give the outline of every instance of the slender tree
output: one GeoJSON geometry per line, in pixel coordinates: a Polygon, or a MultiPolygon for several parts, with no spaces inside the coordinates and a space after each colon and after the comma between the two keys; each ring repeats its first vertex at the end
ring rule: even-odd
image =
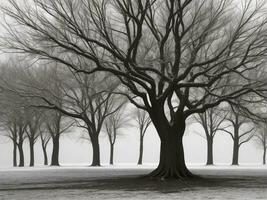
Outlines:
{"type": "Polygon", "coordinates": [[[110,145],[110,165],[113,165],[114,163],[114,150],[115,142],[117,141],[117,137],[121,134],[121,129],[127,126],[128,124],[129,118],[126,117],[124,109],[125,109],[125,105],[126,101],[119,101],[119,107],[116,112],[111,115],[109,115],[106,119],[104,123],[105,129],[106,134],[107,134],[110,145]]]}
{"type": "Polygon", "coordinates": [[[258,129],[255,135],[254,134],[255,138],[255,141],[258,147],[260,147],[263,151],[262,162],[264,166],[266,164],[266,160],[267,144],[267,127],[266,123],[261,123],[258,125],[258,129]]]}
{"type": "Polygon", "coordinates": [[[53,146],[51,162],[51,166],[59,166],[59,156],[60,142],[60,138],[62,134],[66,132],[69,128],[73,126],[73,122],[72,124],[68,119],[67,121],[63,119],[63,114],[60,112],[54,111],[50,111],[45,121],[46,128],[50,135],[52,140],[53,146]]]}
{"type": "Polygon", "coordinates": [[[147,112],[143,110],[137,108],[136,111],[135,113],[134,111],[134,119],[136,122],[138,126],[139,132],[139,142],[140,140],[139,147],[139,155],[137,164],[140,165],[142,165],[143,161],[143,147],[144,137],[146,133],[148,128],[151,124],[152,121],[151,120],[147,112]]]}
{"type": "Polygon", "coordinates": [[[17,143],[18,137],[16,120],[12,117],[6,113],[1,113],[1,131],[5,132],[4,133],[4,136],[8,137],[12,142],[13,146],[13,167],[17,167],[17,143]]]}
{"type": "Polygon", "coordinates": [[[24,165],[24,156],[23,145],[26,138],[26,134],[27,122],[25,119],[25,113],[22,112],[24,111],[20,111],[16,112],[16,119],[15,117],[16,122],[18,139],[17,143],[19,154],[19,167],[23,167],[24,165]]]}
{"type": "Polygon", "coordinates": [[[40,130],[41,134],[40,135],[41,143],[43,152],[44,160],[44,165],[48,165],[48,161],[47,150],[47,146],[49,142],[51,139],[51,135],[48,133],[44,131],[40,130]]]}
{"type": "Polygon", "coordinates": [[[30,153],[30,166],[34,166],[34,146],[36,142],[39,137],[40,133],[40,128],[42,124],[43,117],[42,110],[30,109],[28,109],[26,113],[27,127],[25,130],[27,137],[29,141],[30,153]]]}
{"type": "Polygon", "coordinates": [[[184,178],[193,176],[186,166],[182,141],[186,124],[186,119],[193,114],[201,113],[226,101],[236,105],[235,99],[252,93],[260,98],[266,84],[265,72],[262,68],[266,55],[266,15],[263,1],[257,0],[251,0],[245,1],[236,13],[236,4],[229,0],[202,0],[198,1],[186,0],[175,1],[171,0],[145,0],[139,1],[117,0],[75,0],[71,1],[55,0],[44,1],[38,0],[22,5],[16,0],[8,0],[9,5],[1,7],[7,18],[6,29],[9,33],[3,37],[2,44],[6,49],[28,54],[34,58],[56,62],[78,73],[91,74],[110,73],[116,76],[124,86],[119,93],[127,97],[135,106],[148,112],[161,141],[159,166],[149,176],[163,178],[184,178]],[[250,71],[262,70],[261,76],[254,80],[249,77],[250,71]],[[90,67],[84,68],[84,63],[90,63],[90,67]],[[215,98],[211,101],[207,101],[211,96],[215,98]],[[173,103],[172,99],[177,99],[177,103],[173,103]],[[234,82],[237,77],[240,83],[234,82]]]}
{"type": "MultiPolygon", "coordinates": [[[[227,113],[219,109],[221,108],[212,108],[207,110],[203,113],[198,113],[198,114],[194,116],[194,120],[195,120],[203,127],[205,135],[205,139],[207,142],[207,158],[206,165],[212,165],[214,164],[213,157],[213,144],[214,138],[217,132],[221,130],[223,130],[229,126],[226,126],[222,127],[223,124],[227,115],[227,113]]],[[[199,134],[202,134],[200,133],[196,132],[199,134]]]]}
{"type": "Polygon", "coordinates": [[[233,141],[233,150],[232,165],[238,165],[239,163],[239,153],[240,147],[244,144],[248,142],[253,138],[254,134],[255,127],[251,120],[247,117],[241,114],[236,107],[232,106],[230,106],[230,111],[228,117],[225,119],[230,122],[231,125],[233,130],[231,131],[230,131],[226,129],[221,129],[221,130],[230,135],[233,141]]]}

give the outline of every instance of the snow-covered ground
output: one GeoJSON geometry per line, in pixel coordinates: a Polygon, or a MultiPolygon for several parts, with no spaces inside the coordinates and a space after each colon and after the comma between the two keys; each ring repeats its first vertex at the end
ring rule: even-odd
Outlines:
{"type": "Polygon", "coordinates": [[[254,200],[258,199],[267,200],[267,166],[247,166],[249,165],[235,167],[229,166],[207,166],[190,165],[189,168],[195,173],[203,176],[206,179],[191,181],[173,181],[169,182],[136,178],[148,173],[155,167],[151,165],[139,166],[122,165],[113,167],[105,166],[101,167],[75,166],[68,165],[59,167],[12,168],[10,169],[6,168],[0,169],[0,199],[17,200],[48,200],[52,199],[61,200],[69,199],[73,200],[102,199],[165,199],[197,200],[198,199],[231,199],[254,200]]]}

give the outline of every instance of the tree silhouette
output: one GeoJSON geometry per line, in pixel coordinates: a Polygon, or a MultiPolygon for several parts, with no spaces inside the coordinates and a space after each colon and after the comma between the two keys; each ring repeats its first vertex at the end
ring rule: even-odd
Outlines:
{"type": "MultiPolygon", "coordinates": [[[[214,138],[217,132],[221,130],[223,130],[229,126],[223,126],[223,124],[226,118],[227,114],[227,113],[222,111],[219,107],[215,107],[217,108],[211,108],[207,110],[203,113],[198,113],[195,117],[194,115],[194,120],[195,120],[203,127],[205,135],[205,138],[207,142],[207,160],[206,165],[212,165],[214,164],[213,157],[213,144],[214,138]]],[[[200,133],[196,132],[199,134],[202,134],[200,133]]]]}
{"type": "Polygon", "coordinates": [[[139,145],[139,156],[137,164],[140,165],[142,165],[143,161],[143,147],[144,137],[146,133],[148,128],[151,124],[152,121],[151,120],[147,112],[143,110],[137,108],[135,112],[134,113],[134,119],[138,125],[139,133],[140,144],[139,145]]]}

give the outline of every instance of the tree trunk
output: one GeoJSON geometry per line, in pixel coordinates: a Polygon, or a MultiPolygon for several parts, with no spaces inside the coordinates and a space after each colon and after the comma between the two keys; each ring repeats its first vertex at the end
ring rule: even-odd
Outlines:
{"type": "Polygon", "coordinates": [[[29,141],[31,142],[29,142],[30,148],[30,166],[29,164],[30,167],[34,166],[34,142],[29,141]]]}
{"type": "Polygon", "coordinates": [[[114,151],[114,144],[110,144],[110,165],[111,165],[115,164],[113,163],[114,151]]]}
{"type": "Polygon", "coordinates": [[[51,162],[51,166],[59,166],[59,136],[54,136],[56,137],[52,137],[53,145],[52,155],[51,162]]]}
{"type": "Polygon", "coordinates": [[[153,123],[156,128],[159,135],[161,141],[160,152],[160,159],[158,167],[148,176],[150,176],[162,179],[169,179],[173,178],[178,179],[182,179],[191,177],[195,177],[187,168],[185,163],[184,154],[183,143],[182,141],[185,129],[185,120],[182,115],[175,119],[177,120],[174,124],[170,125],[166,118],[162,117],[153,118],[153,115],[150,115],[153,123]]]}
{"type": "Polygon", "coordinates": [[[208,137],[207,138],[207,160],[206,165],[212,165],[214,164],[213,159],[213,138],[214,137],[210,136],[208,137]]]}
{"type": "Polygon", "coordinates": [[[263,157],[263,165],[266,165],[266,148],[264,148],[263,157]]]}
{"type": "Polygon", "coordinates": [[[42,142],[42,147],[44,159],[44,165],[48,165],[48,159],[47,154],[46,147],[42,142]]]}
{"type": "Polygon", "coordinates": [[[13,141],[13,167],[17,167],[17,145],[16,141],[13,141]]]}
{"type": "Polygon", "coordinates": [[[91,140],[93,152],[93,158],[91,166],[100,166],[100,154],[99,141],[98,136],[95,136],[95,135],[91,137],[91,140]]]}
{"type": "Polygon", "coordinates": [[[239,140],[236,138],[234,139],[233,152],[232,165],[238,165],[239,163],[239,140]]]}
{"type": "Polygon", "coordinates": [[[20,158],[19,163],[19,167],[23,167],[24,165],[24,155],[23,148],[23,144],[21,141],[18,145],[19,154],[20,158]]]}
{"type": "Polygon", "coordinates": [[[140,134],[140,139],[139,154],[138,165],[142,165],[143,157],[143,137],[141,132],[140,134]]]}

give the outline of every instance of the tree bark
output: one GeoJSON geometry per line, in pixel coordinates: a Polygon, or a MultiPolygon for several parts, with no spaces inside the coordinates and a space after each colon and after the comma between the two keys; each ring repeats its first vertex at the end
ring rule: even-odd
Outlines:
{"type": "Polygon", "coordinates": [[[150,115],[153,123],[156,128],[159,135],[161,141],[160,152],[160,158],[158,167],[154,171],[149,174],[150,177],[154,177],[159,178],[162,180],[167,179],[180,179],[189,178],[194,176],[187,168],[185,163],[184,154],[183,143],[182,141],[185,129],[185,120],[183,116],[177,117],[175,123],[171,125],[167,122],[166,118],[162,117],[152,118],[155,116],[150,115]]]}
{"type": "Polygon", "coordinates": [[[98,136],[93,135],[91,138],[92,147],[93,151],[93,158],[91,166],[100,166],[100,154],[99,141],[98,136]]]}
{"type": "Polygon", "coordinates": [[[53,145],[52,155],[51,162],[51,166],[59,166],[59,139],[60,137],[58,136],[54,136],[56,137],[52,137],[53,145]]]}
{"type": "Polygon", "coordinates": [[[30,167],[34,166],[34,142],[31,142],[30,140],[29,144],[30,148],[30,166],[29,164],[30,167]]]}
{"type": "Polygon", "coordinates": [[[113,165],[114,164],[113,160],[114,154],[114,144],[110,144],[110,165],[113,165]]]}
{"type": "Polygon", "coordinates": [[[140,139],[139,154],[138,165],[142,165],[143,159],[143,137],[141,132],[140,134],[140,139]]]}
{"type": "Polygon", "coordinates": [[[23,167],[24,165],[24,155],[23,148],[23,144],[21,141],[18,145],[19,155],[20,158],[19,163],[19,167],[23,167]]]}
{"type": "Polygon", "coordinates": [[[263,157],[263,165],[266,165],[266,148],[264,148],[263,157]]]}
{"type": "Polygon", "coordinates": [[[214,137],[210,136],[208,137],[207,138],[207,160],[206,165],[212,165],[214,164],[213,159],[213,138],[214,137]]]}
{"type": "Polygon", "coordinates": [[[43,143],[42,146],[42,147],[44,159],[44,165],[48,165],[48,159],[47,154],[46,147],[43,143]]]}
{"type": "Polygon", "coordinates": [[[239,140],[236,138],[235,137],[233,148],[233,152],[232,165],[238,165],[239,163],[239,140]]]}
{"type": "Polygon", "coordinates": [[[13,141],[13,167],[17,167],[17,145],[16,141],[13,141]]]}

